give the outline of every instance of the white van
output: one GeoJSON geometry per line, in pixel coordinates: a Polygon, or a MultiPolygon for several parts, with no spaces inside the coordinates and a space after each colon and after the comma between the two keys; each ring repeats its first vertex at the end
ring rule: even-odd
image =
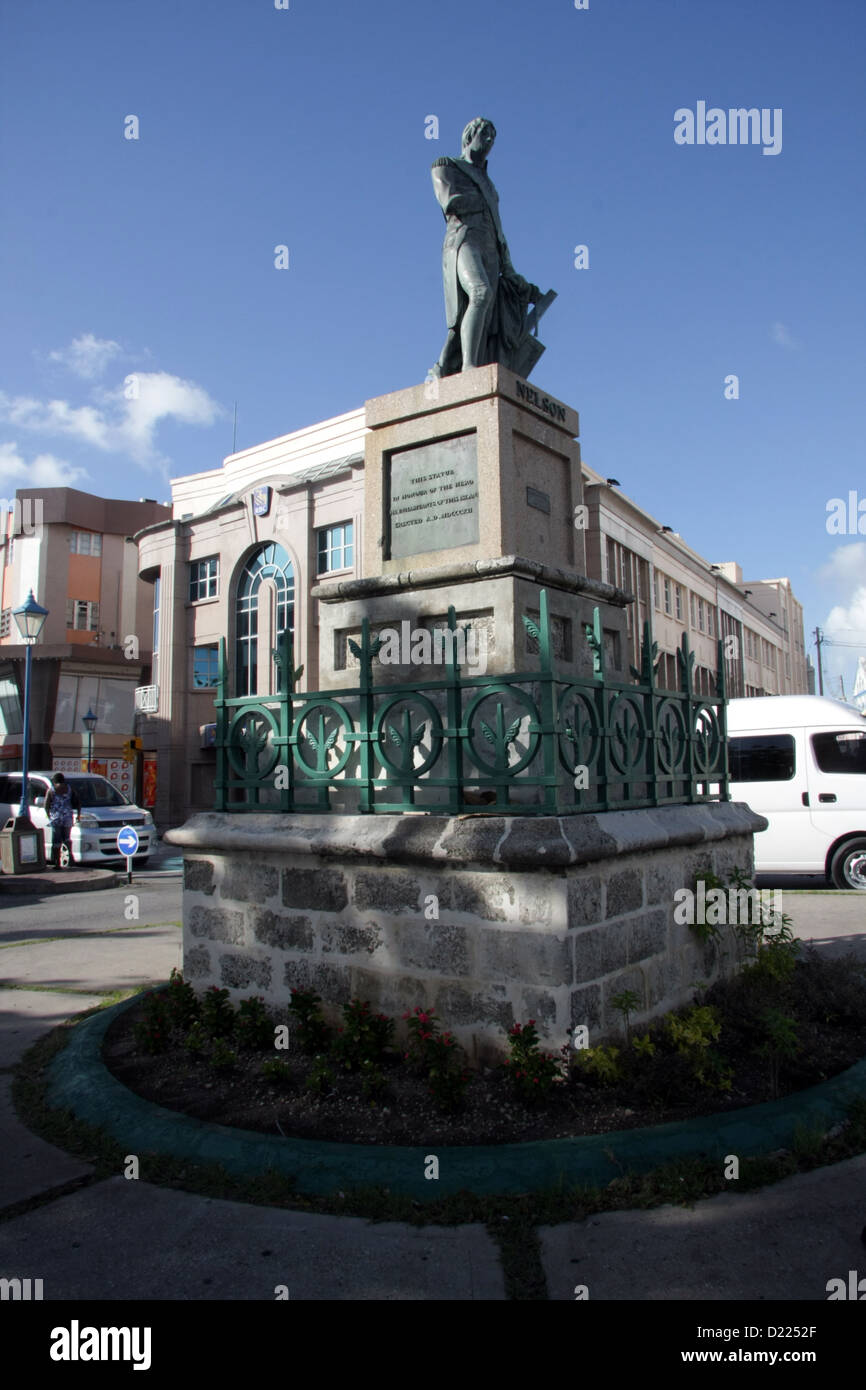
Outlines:
{"type": "Polygon", "coordinates": [[[827,697],[798,695],[732,699],[728,705],[730,799],[744,802],[769,820],[769,829],[754,836],[755,868],[756,873],[823,874],[839,888],[866,891],[866,717],[851,705],[827,697]]]}
{"type": "MultiPolygon", "coordinates": [[[[136,866],[143,867],[158,840],[151,813],[133,804],[105,778],[96,774],[70,773],[65,778],[79,799],[81,815],[70,831],[70,846],[73,862],[93,865],[122,860],[116,845],[117,832],[125,825],[134,826],[139,834],[139,853],[134,860],[136,866]]],[[[45,797],[52,784],[53,772],[28,773],[30,801],[29,814],[34,825],[43,830],[46,858],[50,863],[52,846],[52,834],[44,807],[45,797]]],[[[22,773],[0,774],[0,828],[11,818],[19,814],[22,791],[22,773]]]]}

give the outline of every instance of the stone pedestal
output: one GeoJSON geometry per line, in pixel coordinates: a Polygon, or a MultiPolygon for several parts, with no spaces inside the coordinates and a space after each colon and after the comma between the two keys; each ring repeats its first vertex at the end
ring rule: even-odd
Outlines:
{"type": "Polygon", "coordinates": [[[621,1025],[610,999],[625,988],[636,991],[640,1002],[632,1018],[638,1024],[691,999],[697,980],[710,981],[733,968],[733,959],[702,945],[694,932],[674,920],[676,889],[694,888],[696,874],[708,869],[727,881],[735,867],[752,873],[752,835],[767,823],[742,804],[723,803],[556,817],[333,816],[200,814],[164,838],[184,849],[184,974],[199,991],[213,984],[229,988],[235,998],[258,992],[274,1010],[285,1010],[292,986],[317,990],[332,1018],[354,996],[397,1018],[418,1006],[433,1007],[475,1064],[505,1055],[507,1029],[533,1017],[547,1047],[560,1048],[575,1025],[587,1024],[592,1044],[621,1025]]]}
{"type": "MultiPolygon", "coordinates": [[[[549,590],[555,660],[562,674],[588,675],[593,661],[583,633],[597,606],[601,609],[608,679],[627,679],[626,607],[629,595],[585,576],[585,512],[583,508],[577,412],[495,364],[370,400],[366,405],[363,579],[318,584],[311,592],[320,603],[319,689],[331,689],[353,683],[357,661],[349,644],[359,638],[361,620],[367,616],[374,634],[407,627],[400,654],[409,650],[410,633],[446,627],[449,604],[455,607],[458,627],[469,628],[463,674],[499,674],[533,669],[532,646],[521,615],[538,616],[538,589],[549,590]]],[[[437,672],[419,655],[407,661],[389,659],[376,674],[377,683],[436,678],[437,672]]]]}

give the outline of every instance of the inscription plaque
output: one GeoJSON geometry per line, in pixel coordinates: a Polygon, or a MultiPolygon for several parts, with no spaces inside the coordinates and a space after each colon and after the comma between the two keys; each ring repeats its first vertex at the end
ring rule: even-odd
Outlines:
{"type": "Polygon", "coordinates": [[[473,434],[399,451],[391,455],[388,506],[389,557],[401,557],[477,543],[479,539],[477,437],[473,434]]]}

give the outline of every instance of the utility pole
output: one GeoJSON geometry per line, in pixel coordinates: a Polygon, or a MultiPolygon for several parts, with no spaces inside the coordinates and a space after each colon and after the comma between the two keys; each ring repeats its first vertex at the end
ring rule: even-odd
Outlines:
{"type": "Polygon", "coordinates": [[[816,627],[814,632],[817,651],[818,679],[819,679],[819,694],[823,695],[824,691],[823,682],[823,675],[821,647],[824,639],[821,629],[816,627]]]}

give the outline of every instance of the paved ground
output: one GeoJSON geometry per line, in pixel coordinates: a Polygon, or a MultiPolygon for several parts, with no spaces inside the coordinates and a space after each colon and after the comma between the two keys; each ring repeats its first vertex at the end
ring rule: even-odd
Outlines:
{"type": "MultiPolygon", "coordinates": [[[[36,1038],[111,992],[166,977],[180,955],[180,906],[179,879],[141,873],[130,888],[37,901],[4,897],[0,919],[0,1276],[43,1278],[45,1299],[273,1299],[280,1284],[293,1300],[502,1300],[504,1285],[496,1245],[483,1227],[426,1228],[258,1208],[186,1194],[118,1177],[69,1189],[93,1170],[28,1133],[9,1105],[10,1071],[36,1038]],[[15,1214],[16,1205],[40,1197],[41,1204],[15,1214]],[[138,917],[127,921],[131,893],[138,917]],[[118,1258],[117,1235],[123,1230],[123,1259],[118,1258]]],[[[734,1191],[693,1207],[610,1214],[540,1232],[549,1297],[572,1300],[579,1285],[595,1300],[825,1300],[827,1281],[866,1267],[860,1232],[866,1222],[866,1156],[741,1197],[734,1191]]],[[[854,894],[789,894],[784,899],[798,934],[834,952],[852,944],[862,953],[866,928],[863,898],[854,894]]]]}

